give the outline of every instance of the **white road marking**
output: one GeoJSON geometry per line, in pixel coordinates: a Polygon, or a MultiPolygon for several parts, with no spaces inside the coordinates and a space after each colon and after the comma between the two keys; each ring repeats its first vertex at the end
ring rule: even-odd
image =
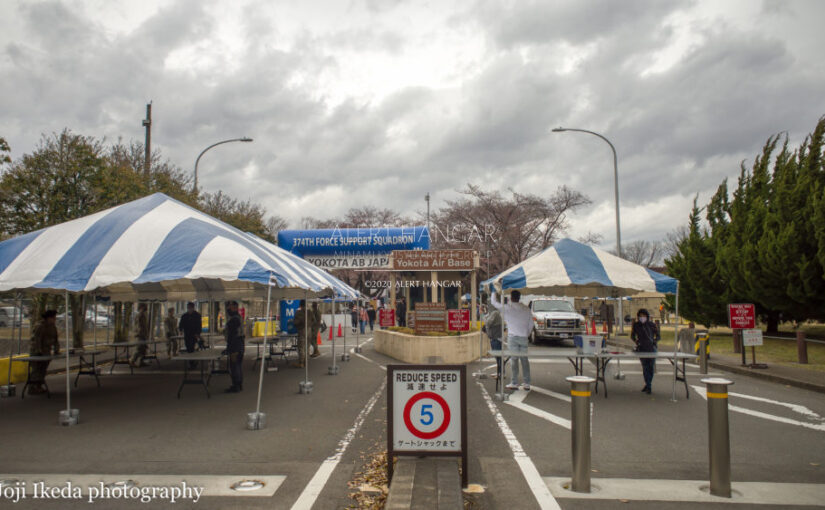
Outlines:
{"type": "Polygon", "coordinates": [[[747,399],[786,407],[811,419],[823,421],[823,418],[818,414],[805,406],[797,404],[793,404],[755,396],[747,395],[734,392],[729,392],[729,396],[747,399]]]}
{"type": "MultiPolygon", "coordinates": [[[[768,420],[794,425],[819,431],[825,432],[825,423],[816,424],[804,422],[783,417],[773,415],[763,412],[732,405],[728,404],[728,410],[768,420]]],[[[702,398],[707,399],[705,387],[696,385],[690,385],[702,398]]],[[[749,397],[754,400],[765,401],[789,406],[792,404],[784,404],[767,399],[763,399],[759,397],[753,397],[747,396],[743,398],[749,397]]],[[[736,396],[743,396],[740,394],[729,393],[729,395],[736,396]]]]}
{"type": "MultiPolygon", "coordinates": [[[[350,353],[357,357],[374,364],[386,372],[386,366],[382,365],[371,359],[359,353],[354,352],[355,348],[354,347],[350,349],[350,353]]],[[[373,340],[373,338],[371,337],[357,346],[360,347],[373,340]]]]}
{"type": "Polygon", "coordinates": [[[825,484],[753,482],[732,482],[733,493],[731,498],[712,496],[707,489],[709,485],[708,481],[685,480],[655,480],[608,478],[591,479],[591,484],[595,490],[589,493],[578,493],[563,487],[571,481],[566,477],[544,477],[545,482],[554,496],[560,498],[621,500],[638,501],[654,501],[743,504],[802,505],[820,506],[825,499],[825,484]]]}
{"type": "Polygon", "coordinates": [[[543,510],[561,510],[561,508],[542,479],[530,457],[526,454],[520,443],[502,416],[489,394],[481,383],[477,382],[483,397],[495,419],[499,428],[507,441],[510,448],[519,467],[539,506],[543,510]]]}
{"type": "Polygon", "coordinates": [[[309,510],[313,505],[322,491],[341,459],[347,448],[364,422],[366,417],[371,411],[385,389],[386,383],[385,379],[380,386],[357,416],[352,426],[340,441],[334,454],[326,459],[321,465],[293,505],[291,510],[309,510]]]}
{"type": "Polygon", "coordinates": [[[571,399],[570,395],[558,393],[553,391],[542,388],[532,385],[531,386],[531,391],[534,391],[538,393],[562,400],[569,403],[571,399]]]}

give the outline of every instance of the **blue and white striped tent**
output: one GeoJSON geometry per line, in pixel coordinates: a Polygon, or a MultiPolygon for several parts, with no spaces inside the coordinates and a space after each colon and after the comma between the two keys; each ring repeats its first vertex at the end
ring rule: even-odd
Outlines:
{"type": "Polygon", "coordinates": [[[160,193],[156,194],[78,219],[0,242],[0,291],[18,290],[52,292],[93,293],[120,301],[144,299],[181,300],[199,298],[264,298],[270,285],[276,298],[333,295],[357,297],[358,292],[324,271],[274,245],[265,246],[261,240],[160,193]]]}
{"type": "Polygon", "coordinates": [[[527,259],[492,278],[482,283],[482,288],[490,290],[526,290],[533,294],[546,294],[579,297],[615,297],[631,295],[646,291],[676,294],[679,282],[673,278],[660,274],[599,249],[568,239],[561,239],[549,248],[527,259]]]}

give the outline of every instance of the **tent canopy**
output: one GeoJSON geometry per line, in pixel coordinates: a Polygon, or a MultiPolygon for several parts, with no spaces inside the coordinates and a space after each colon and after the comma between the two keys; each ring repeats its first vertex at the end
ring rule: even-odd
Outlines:
{"type": "Polygon", "coordinates": [[[568,239],[561,239],[549,248],[527,259],[492,278],[482,282],[482,288],[490,290],[526,290],[534,294],[550,294],[579,297],[611,297],[628,296],[643,292],[677,293],[677,279],[660,274],[599,249],[568,239]]]}
{"type": "Polygon", "coordinates": [[[231,298],[265,297],[268,285],[278,289],[278,297],[295,298],[333,294],[358,296],[356,291],[328,273],[273,245],[263,245],[263,241],[161,193],[155,194],[81,218],[0,242],[0,291],[20,290],[50,292],[93,293],[117,300],[155,299],[180,300],[202,297],[231,298]]]}

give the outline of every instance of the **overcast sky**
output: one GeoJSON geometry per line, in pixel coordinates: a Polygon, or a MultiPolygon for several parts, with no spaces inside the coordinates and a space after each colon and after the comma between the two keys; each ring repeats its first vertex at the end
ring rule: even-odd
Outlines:
{"type": "Polygon", "coordinates": [[[556,126],[584,128],[605,134],[618,150],[623,238],[656,240],[686,221],[693,196],[699,193],[702,204],[723,178],[737,175],[740,160],[750,161],[771,134],[785,131],[797,145],[825,112],[824,1],[506,1],[202,1],[15,1],[0,1],[0,135],[8,139],[15,159],[34,148],[40,136],[68,127],[78,133],[115,140],[143,139],[144,104],[153,100],[153,145],[180,167],[191,170],[199,151],[217,140],[253,136],[254,144],[227,144],[212,150],[200,161],[200,185],[208,191],[225,190],[237,198],[256,200],[297,227],[300,216],[330,217],[353,206],[374,205],[412,214],[425,210],[424,195],[429,191],[436,208],[470,181],[488,189],[512,187],[520,192],[549,193],[562,183],[588,194],[594,203],[572,217],[571,237],[590,231],[603,234],[606,247],[615,242],[612,159],[608,145],[587,134],[550,132],[556,126]]]}

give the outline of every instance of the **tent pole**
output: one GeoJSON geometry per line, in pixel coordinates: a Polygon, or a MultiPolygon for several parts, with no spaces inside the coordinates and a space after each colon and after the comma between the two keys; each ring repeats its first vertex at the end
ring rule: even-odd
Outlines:
{"type": "MultiPolygon", "coordinates": [[[[266,364],[268,333],[268,329],[270,313],[271,293],[271,285],[269,285],[267,291],[267,300],[266,311],[267,313],[265,322],[262,357],[261,362],[261,369],[259,374],[258,395],[257,397],[256,414],[260,413],[261,398],[262,392],[262,386],[264,374],[264,365],[266,364]]],[[[271,272],[270,277],[271,279],[271,272]]]]}
{"type": "MultiPolygon", "coordinates": [[[[502,401],[506,400],[506,396],[504,392],[504,387],[505,361],[506,359],[503,354],[505,348],[504,339],[505,341],[504,329],[505,327],[503,317],[504,298],[503,293],[503,289],[501,289],[502,293],[500,297],[500,301],[501,309],[499,309],[501,328],[501,332],[500,341],[502,346],[501,349],[501,361],[498,382],[500,391],[499,398],[502,401]]],[[[506,349],[509,349],[509,340],[508,338],[506,349]]],[[[490,298],[492,301],[492,292],[490,298]]]]}
{"type": "MultiPolygon", "coordinates": [[[[12,324],[11,337],[9,343],[8,374],[7,384],[4,390],[3,396],[8,397],[14,396],[14,386],[11,381],[12,377],[12,367],[13,349],[15,333],[15,328],[17,316],[17,309],[12,318],[12,324]]],[[[20,328],[22,331],[22,298],[20,298],[18,293],[15,300],[16,305],[19,301],[20,317],[20,328]]],[[[19,353],[19,342],[18,344],[18,355],[19,353]]]]}
{"type": "Polygon", "coordinates": [[[672,391],[671,402],[676,402],[676,389],[677,367],[677,361],[676,356],[678,349],[678,338],[680,318],[679,313],[679,283],[677,280],[676,289],[675,305],[676,321],[674,328],[674,349],[673,372],[672,391]]]}
{"type": "Polygon", "coordinates": [[[331,310],[332,314],[330,335],[332,338],[332,359],[333,363],[332,367],[328,367],[328,375],[336,375],[339,373],[339,369],[336,363],[335,342],[335,319],[336,303],[334,293],[333,295],[331,305],[331,310]]]}
{"type": "MultiPolygon", "coordinates": [[[[71,408],[71,401],[70,392],[71,394],[69,355],[70,349],[69,306],[69,297],[68,290],[64,290],[64,294],[66,310],[65,315],[65,333],[66,337],[65,356],[66,365],[65,369],[66,389],[66,403],[67,407],[65,411],[59,411],[59,424],[66,426],[76,425],[78,422],[79,411],[71,408]]],[[[84,316],[80,319],[85,321],[85,311],[84,316]]],[[[77,320],[76,316],[73,320],[77,320]]]]}
{"type": "Polygon", "coordinates": [[[70,413],[71,406],[70,403],[70,396],[69,353],[70,338],[69,317],[69,309],[70,311],[68,291],[64,291],[66,311],[65,316],[65,325],[66,345],[65,349],[66,357],[66,395],[67,413],[70,413]]]}
{"type": "MultiPolygon", "coordinates": [[[[308,374],[308,305],[307,301],[308,295],[308,291],[305,290],[304,304],[303,305],[305,313],[304,328],[304,358],[305,380],[299,382],[299,393],[304,394],[308,394],[312,392],[313,388],[313,383],[309,381],[308,374]]],[[[299,343],[300,339],[298,339],[299,343]]]]}

